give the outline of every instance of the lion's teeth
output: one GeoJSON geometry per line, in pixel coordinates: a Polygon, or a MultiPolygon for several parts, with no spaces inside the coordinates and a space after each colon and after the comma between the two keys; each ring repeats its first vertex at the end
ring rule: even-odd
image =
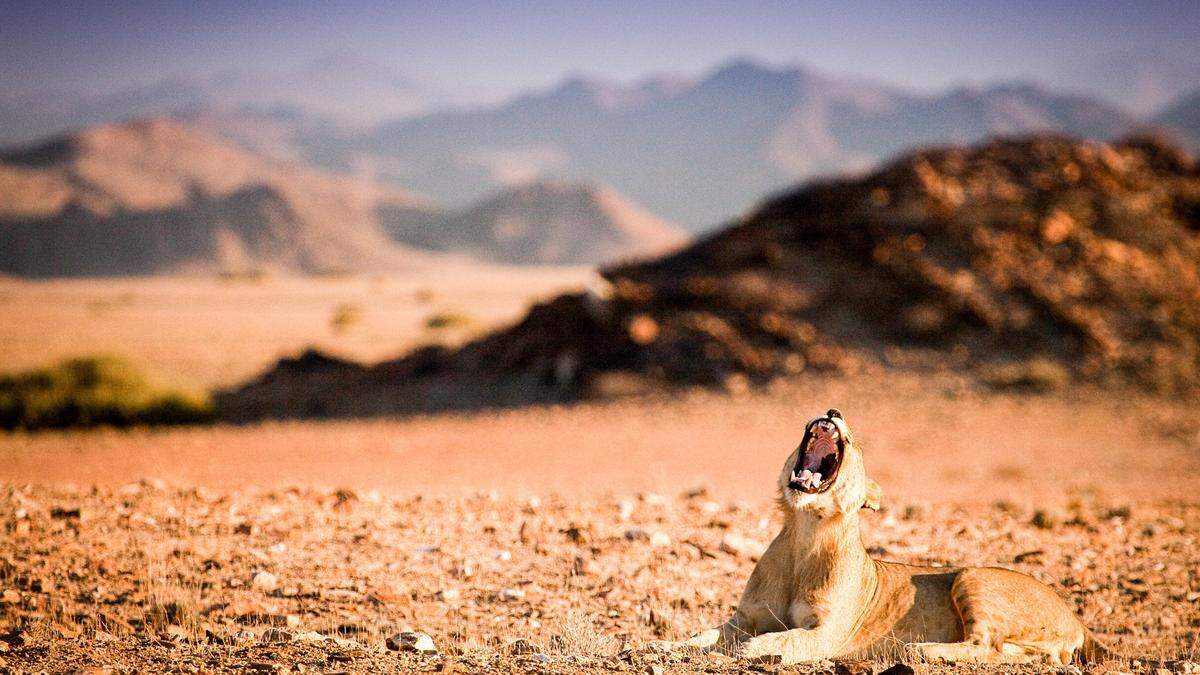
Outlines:
{"type": "Polygon", "coordinates": [[[816,487],[820,485],[822,481],[822,473],[814,473],[811,478],[813,487],[816,487]]]}

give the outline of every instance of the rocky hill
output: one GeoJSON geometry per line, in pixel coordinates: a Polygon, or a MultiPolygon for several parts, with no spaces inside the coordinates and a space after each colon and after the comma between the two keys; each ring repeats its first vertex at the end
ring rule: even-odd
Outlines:
{"type": "Polygon", "coordinates": [[[423,202],[399,190],[381,188],[262,158],[182,124],[160,118],[94,128],[0,155],[0,273],[30,276],[150,274],[187,271],[232,272],[266,269],[311,272],[390,269],[423,261],[427,256],[396,245],[385,235],[385,226],[397,226],[425,213],[423,202]]]}
{"type": "Polygon", "coordinates": [[[1111,145],[1049,136],[994,141],[974,148],[944,147],[906,155],[866,178],[816,183],[777,197],[740,222],[669,257],[605,270],[612,296],[566,295],[532,309],[523,322],[454,351],[431,349],[368,368],[311,354],[285,362],[259,379],[219,398],[228,417],[379,414],[426,409],[567,400],[593,393],[614,376],[649,385],[700,384],[737,389],[812,370],[852,374],[871,367],[950,369],[1008,386],[1050,386],[1080,381],[1169,392],[1195,392],[1200,384],[1200,171],[1187,155],[1153,140],[1132,140],[1111,145]]]}
{"type": "Polygon", "coordinates": [[[466,253],[480,259],[513,264],[597,264],[664,253],[684,244],[686,233],[676,226],[656,218],[623,198],[611,189],[580,184],[542,181],[506,190],[465,210],[434,222],[414,222],[392,229],[391,234],[397,241],[418,248],[466,253]]]}

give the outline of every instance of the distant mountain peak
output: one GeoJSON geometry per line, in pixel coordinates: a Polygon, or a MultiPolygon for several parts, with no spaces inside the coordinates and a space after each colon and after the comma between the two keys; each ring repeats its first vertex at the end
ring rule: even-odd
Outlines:
{"type": "Polygon", "coordinates": [[[592,108],[606,112],[618,112],[668,97],[678,92],[686,86],[687,81],[681,78],[665,75],[648,78],[629,84],[618,83],[607,79],[581,74],[572,74],[548,90],[524,94],[514,99],[512,106],[558,107],[563,106],[592,108]]]}
{"type": "Polygon", "coordinates": [[[681,228],[656,217],[621,196],[613,189],[595,184],[556,180],[539,180],[507,188],[436,224],[427,224],[394,233],[403,244],[440,250],[467,251],[480,258],[515,264],[595,264],[661,253],[683,244],[687,237],[681,228]]]}
{"type": "Polygon", "coordinates": [[[773,66],[754,59],[750,57],[737,57],[719,65],[704,78],[704,82],[735,83],[742,85],[765,82],[774,83],[794,83],[800,81],[808,75],[806,70],[797,65],[779,66],[773,66]]]}

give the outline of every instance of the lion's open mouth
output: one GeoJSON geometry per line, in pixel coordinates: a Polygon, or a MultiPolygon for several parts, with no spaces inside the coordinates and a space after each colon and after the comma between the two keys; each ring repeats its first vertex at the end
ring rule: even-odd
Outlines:
{"type": "Polygon", "coordinates": [[[833,485],[842,461],[844,446],[843,439],[837,426],[831,420],[821,419],[813,423],[803,445],[796,465],[792,471],[788,487],[806,493],[818,493],[828,489],[833,485]]]}

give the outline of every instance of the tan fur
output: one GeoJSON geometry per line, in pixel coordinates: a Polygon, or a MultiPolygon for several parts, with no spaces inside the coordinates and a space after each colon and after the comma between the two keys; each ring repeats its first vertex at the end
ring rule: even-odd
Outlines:
{"type": "Polygon", "coordinates": [[[1061,664],[1070,662],[1077,653],[1090,658],[1103,650],[1054,590],[1031,577],[1001,568],[930,568],[873,560],[860,539],[859,519],[862,507],[879,508],[879,487],[866,476],[863,458],[839,414],[835,422],[846,440],[841,468],[831,489],[813,495],[788,488],[788,482],[802,448],[795,450],[785,464],[779,483],[783,527],[753,570],[733,618],[722,625],[676,645],[756,657],[778,655],[786,663],[854,656],[885,657],[901,651],[912,657],[948,661],[1015,662],[1043,660],[1061,664]]]}

